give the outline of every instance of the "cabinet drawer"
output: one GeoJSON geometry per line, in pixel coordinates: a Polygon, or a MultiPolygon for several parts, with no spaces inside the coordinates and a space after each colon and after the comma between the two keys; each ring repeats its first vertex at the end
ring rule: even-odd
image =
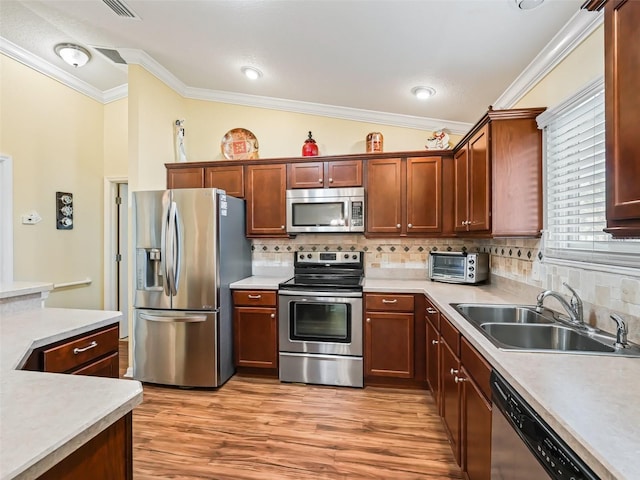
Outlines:
{"type": "Polygon", "coordinates": [[[440,313],[438,309],[432,304],[425,295],[425,318],[430,321],[433,326],[438,332],[440,328],[440,313]]]}
{"type": "Polygon", "coordinates": [[[485,360],[465,338],[463,337],[461,341],[461,360],[466,370],[482,392],[485,398],[490,402],[491,396],[490,381],[491,367],[485,360]]]}
{"type": "Polygon", "coordinates": [[[233,293],[234,306],[276,306],[276,291],[266,290],[235,290],[233,293]]]}
{"type": "Polygon", "coordinates": [[[119,355],[117,351],[106,357],[98,360],[77,370],[70,372],[74,375],[97,376],[99,377],[118,378],[119,376],[119,355]]]}
{"type": "Polygon", "coordinates": [[[43,371],[60,373],[65,372],[92,361],[107,354],[114,352],[118,352],[119,327],[116,325],[108,329],[96,332],[43,351],[43,371]]]}
{"type": "Polygon", "coordinates": [[[365,310],[386,311],[414,312],[414,296],[409,294],[367,294],[365,302],[366,303],[365,310]]]}
{"type": "Polygon", "coordinates": [[[440,327],[440,331],[441,335],[449,346],[455,355],[459,357],[460,355],[460,335],[457,329],[443,316],[441,316],[440,327]]]}

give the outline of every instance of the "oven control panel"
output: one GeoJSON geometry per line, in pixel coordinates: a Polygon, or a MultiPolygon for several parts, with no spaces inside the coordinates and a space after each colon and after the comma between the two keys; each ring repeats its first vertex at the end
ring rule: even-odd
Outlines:
{"type": "Polygon", "coordinates": [[[337,252],[297,252],[295,255],[295,266],[309,265],[314,264],[328,264],[337,266],[347,264],[362,264],[363,260],[363,252],[337,252]]]}

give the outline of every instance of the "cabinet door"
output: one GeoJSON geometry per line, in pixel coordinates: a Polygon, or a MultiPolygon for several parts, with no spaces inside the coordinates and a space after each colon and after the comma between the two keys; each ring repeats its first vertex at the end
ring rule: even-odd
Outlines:
{"type": "Polygon", "coordinates": [[[439,336],[435,326],[431,322],[427,321],[426,324],[426,354],[427,376],[427,380],[431,389],[436,404],[439,406],[441,402],[440,395],[440,388],[439,381],[440,377],[439,354],[439,336]]]}
{"type": "Polygon", "coordinates": [[[454,456],[458,464],[461,465],[460,430],[460,396],[459,383],[455,381],[456,376],[460,373],[460,361],[448,345],[441,337],[440,352],[441,380],[441,412],[446,430],[450,439],[454,456]]]}
{"type": "Polygon", "coordinates": [[[466,473],[469,480],[491,480],[491,436],[492,414],[491,406],[484,397],[475,383],[463,367],[463,400],[462,398],[464,425],[462,435],[463,469],[466,473]]]}
{"type": "Polygon", "coordinates": [[[400,234],[402,230],[402,214],[403,194],[406,183],[401,159],[397,158],[371,160],[367,161],[367,205],[366,214],[367,220],[366,225],[367,233],[377,233],[400,234]]]}
{"type": "Polygon", "coordinates": [[[287,164],[287,188],[293,189],[298,188],[324,188],[324,166],[323,162],[310,162],[308,163],[303,163],[287,164]]]}
{"type": "Polygon", "coordinates": [[[192,167],[186,168],[167,169],[167,189],[192,188],[200,188],[204,187],[204,169],[200,167],[192,167]]]}
{"type": "Polygon", "coordinates": [[[243,168],[240,164],[235,166],[226,166],[206,167],[204,173],[204,187],[211,188],[219,188],[225,190],[227,194],[239,198],[244,198],[244,185],[243,168]]]}
{"type": "Polygon", "coordinates": [[[606,152],[607,226],[606,231],[618,238],[640,236],[640,147],[638,136],[638,125],[640,125],[640,97],[638,90],[640,79],[640,2],[634,1],[609,0],[605,6],[605,80],[606,152]]]}
{"type": "Polygon", "coordinates": [[[469,215],[468,222],[469,231],[485,231],[490,229],[490,178],[489,125],[487,124],[472,137],[469,142],[468,160],[469,178],[469,205],[468,209],[469,215]]]}
{"type": "Polygon", "coordinates": [[[352,161],[346,161],[326,162],[327,173],[326,178],[327,178],[326,185],[331,188],[346,187],[361,187],[363,182],[363,177],[362,160],[354,160],[352,161]]]}
{"type": "Polygon", "coordinates": [[[403,378],[413,378],[414,374],[414,315],[407,313],[389,313],[367,312],[365,323],[365,376],[381,376],[403,378]]]}
{"type": "Polygon", "coordinates": [[[441,191],[442,181],[442,157],[421,157],[419,158],[408,158],[406,163],[407,175],[406,205],[407,213],[407,234],[421,234],[438,233],[442,231],[442,195],[441,191]]]}
{"type": "Polygon", "coordinates": [[[281,237],[286,236],[286,217],[285,202],[286,180],[286,164],[271,164],[269,165],[247,165],[246,177],[247,221],[247,237],[281,237]]]}
{"type": "Polygon", "coordinates": [[[464,146],[454,155],[454,189],[455,193],[454,204],[454,232],[464,232],[468,230],[467,223],[469,216],[468,212],[469,198],[468,163],[468,147],[464,146]]]}
{"type": "Polygon", "coordinates": [[[235,365],[241,367],[277,368],[278,349],[277,342],[277,331],[276,308],[248,307],[235,307],[234,312],[234,345],[235,365]]]}

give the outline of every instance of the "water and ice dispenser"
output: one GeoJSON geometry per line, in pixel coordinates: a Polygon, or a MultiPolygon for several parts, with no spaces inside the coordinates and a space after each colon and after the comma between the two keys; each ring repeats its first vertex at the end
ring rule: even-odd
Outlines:
{"type": "Polygon", "coordinates": [[[137,280],[137,290],[152,291],[162,291],[164,287],[164,278],[161,266],[161,250],[158,248],[137,248],[137,258],[136,262],[137,268],[136,276],[137,280]]]}

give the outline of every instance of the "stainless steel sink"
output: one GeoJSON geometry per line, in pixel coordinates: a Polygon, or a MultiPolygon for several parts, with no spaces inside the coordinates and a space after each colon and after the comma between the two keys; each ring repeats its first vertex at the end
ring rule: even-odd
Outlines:
{"type": "Polygon", "coordinates": [[[563,326],[555,325],[532,324],[528,325],[517,324],[485,323],[479,326],[490,336],[498,342],[506,346],[529,350],[575,351],[590,352],[605,352],[614,353],[615,349],[576,331],[563,326]]]}
{"type": "Polygon", "coordinates": [[[450,304],[472,325],[497,347],[504,350],[539,352],[559,352],[601,355],[640,357],[640,346],[631,343],[625,348],[615,346],[616,337],[601,330],[590,327],[582,328],[573,324],[553,310],[526,305],[474,304],[472,303],[450,304]]]}
{"type": "Polygon", "coordinates": [[[511,323],[526,324],[535,323],[549,324],[555,322],[554,318],[550,315],[546,316],[536,311],[535,307],[512,305],[496,305],[474,304],[458,304],[454,306],[463,316],[472,322],[477,324],[481,324],[490,322],[495,323],[511,323]]]}

